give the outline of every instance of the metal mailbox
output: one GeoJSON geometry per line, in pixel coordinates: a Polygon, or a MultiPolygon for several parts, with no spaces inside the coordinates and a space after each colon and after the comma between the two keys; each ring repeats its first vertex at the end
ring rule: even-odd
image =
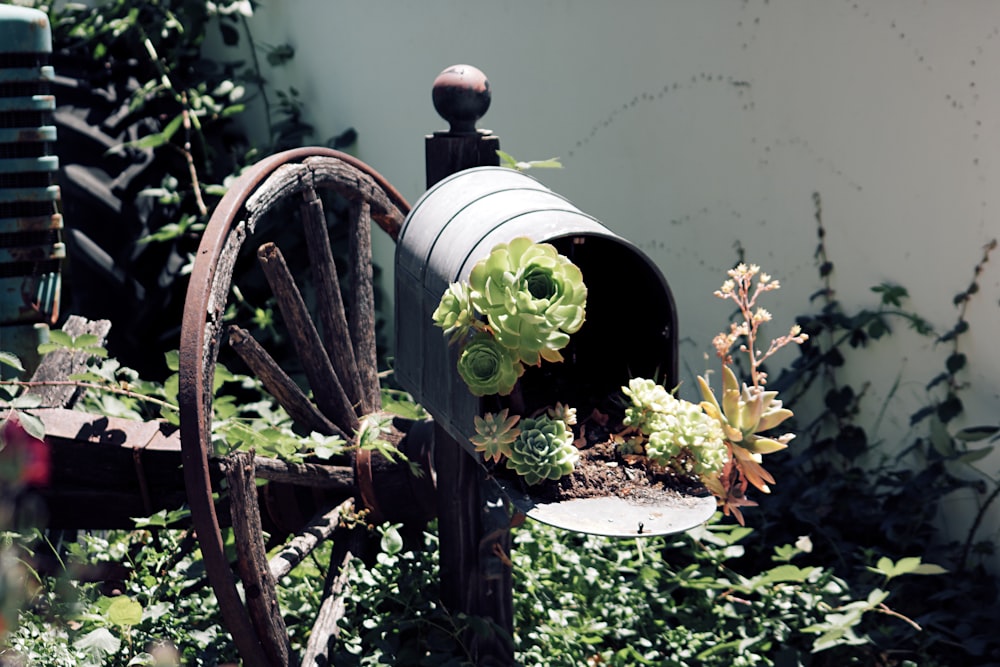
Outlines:
{"type": "Polygon", "coordinates": [[[468,437],[474,433],[474,416],[499,408],[496,397],[477,398],[471,394],[457,371],[458,351],[432,322],[432,315],[449,283],[467,279],[473,266],[497,245],[525,235],[536,242],[551,243],[581,269],[588,291],[586,321],[562,352],[566,361],[528,368],[519,382],[527,411],[560,401],[584,411],[586,399],[616,393],[632,377],[659,377],[670,387],[676,382],[677,360],[676,310],[668,284],[654,263],[639,249],[530,176],[508,168],[482,167],[459,172],[431,187],[414,206],[403,225],[397,241],[395,281],[396,335],[396,378],[460,444],[473,453],[468,437]]]}

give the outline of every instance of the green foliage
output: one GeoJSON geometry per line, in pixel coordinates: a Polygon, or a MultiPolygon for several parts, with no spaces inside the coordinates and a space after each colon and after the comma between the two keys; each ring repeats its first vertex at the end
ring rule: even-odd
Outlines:
{"type": "MultiPolygon", "coordinates": [[[[125,580],[85,583],[64,574],[32,572],[36,590],[29,606],[21,612],[21,626],[8,638],[3,654],[4,664],[42,664],[53,667],[114,666],[165,664],[212,665],[235,659],[228,635],[220,625],[218,605],[207,583],[193,537],[188,531],[162,531],[155,533],[141,530],[100,534],[84,533],[76,541],[60,545],[68,573],[81,566],[114,568],[120,563],[125,564],[125,580]],[[151,659],[173,654],[178,661],[157,663],[151,659]]],[[[24,540],[20,546],[29,555],[52,552],[53,546],[42,541],[24,540]]]]}
{"type": "MultiPolygon", "coordinates": [[[[760,533],[741,561],[750,571],[763,567],[774,544],[790,543],[803,534],[811,536],[815,549],[802,559],[826,567],[855,588],[872,581],[883,590],[891,579],[893,608],[913,620],[916,625],[875,623],[866,616],[854,627],[865,633],[872,648],[926,665],[988,665],[1000,660],[1000,645],[993,628],[999,613],[996,578],[986,571],[981,557],[994,554],[992,539],[978,539],[978,530],[1000,487],[996,479],[969,466],[992,448],[974,444],[997,434],[994,425],[958,428],[955,421],[962,412],[961,392],[968,390],[959,346],[967,329],[965,313],[995,243],[988,245],[973,271],[974,281],[956,300],[958,322],[945,334],[936,333],[921,315],[907,311],[907,290],[890,283],[877,287],[878,305],[848,312],[833,290],[834,265],[826,253],[820,203],[816,197],[816,218],[820,240],[815,253],[823,287],[812,296],[818,310],[796,319],[810,338],[799,347],[799,356],[768,385],[779,390],[795,414],[790,428],[800,434],[794,445],[773,456],[770,468],[781,482],[772,488],[772,497],[747,519],[760,533]],[[880,417],[891,405],[862,406],[869,396],[865,382],[855,385],[845,381],[841,371],[855,349],[879,350],[888,345],[899,323],[938,344],[943,370],[926,384],[927,403],[912,414],[910,429],[891,438],[879,434],[880,417]],[[940,536],[938,520],[950,494],[965,489],[979,499],[979,509],[964,540],[949,543],[940,536]],[[936,576],[908,576],[928,572],[936,576]]],[[[845,611],[844,623],[865,606],[860,604],[845,611]]],[[[822,638],[831,629],[816,625],[822,638]]],[[[839,638],[853,640],[847,631],[839,638]]]]}
{"type": "Polygon", "coordinates": [[[94,357],[103,358],[107,356],[107,350],[99,344],[100,338],[93,334],[81,334],[75,337],[61,330],[55,329],[48,332],[49,342],[38,345],[38,353],[43,355],[56,350],[65,350],[71,352],[80,352],[94,357]]]}
{"type": "Polygon", "coordinates": [[[504,167],[523,172],[532,169],[559,169],[563,166],[558,158],[551,158],[546,160],[528,161],[519,161],[509,154],[498,149],[496,152],[500,160],[500,165],[504,167]]]}

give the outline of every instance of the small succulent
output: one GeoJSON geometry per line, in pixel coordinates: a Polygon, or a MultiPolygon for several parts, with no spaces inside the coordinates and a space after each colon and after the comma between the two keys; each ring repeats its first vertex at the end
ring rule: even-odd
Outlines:
{"type": "Polygon", "coordinates": [[[638,431],[645,437],[626,440],[627,452],[634,452],[642,446],[647,457],[656,464],[665,467],[681,463],[687,471],[704,478],[719,475],[729,458],[722,427],[698,405],[673,397],[664,387],[649,379],[634,378],[622,390],[631,400],[625,411],[624,424],[638,431]]]}
{"type": "Polygon", "coordinates": [[[467,284],[456,282],[449,285],[432,316],[434,323],[444,330],[445,335],[450,335],[450,342],[455,342],[468,333],[474,322],[474,313],[467,284]]]}
{"type": "Polygon", "coordinates": [[[460,356],[457,367],[460,375],[466,383],[471,393],[476,396],[497,395],[509,395],[525,368],[508,349],[498,343],[496,339],[486,333],[479,332],[466,344],[460,356]]]}
{"type": "Polygon", "coordinates": [[[553,407],[547,409],[548,416],[552,418],[562,420],[568,427],[577,424],[577,410],[558,401],[553,407]]]}
{"type": "Polygon", "coordinates": [[[572,472],[579,457],[578,451],[573,445],[573,433],[562,420],[549,418],[546,414],[521,420],[521,432],[511,445],[511,451],[507,460],[507,465],[523,478],[527,484],[534,485],[546,480],[556,480],[572,472]]]}
{"type": "Polygon", "coordinates": [[[719,423],[704,413],[698,405],[685,401],[675,399],[673,409],[661,419],[657,421],[657,430],[650,433],[645,447],[647,456],[655,463],[662,466],[667,466],[683,453],[683,464],[687,470],[701,477],[714,477],[721,472],[729,459],[729,453],[719,423]]]}
{"type": "Polygon", "coordinates": [[[503,456],[511,456],[511,445],[520,433],[520,429],[515,426],[520,419],[519,415],[508,416],[509,410],[505,408],[498,413],[487,413],[483,417],[475,416],[475,423],[476,435],[471,437],[470,441],[474,446],[476,451],[481,453],[485,459],[499,462],[503,456]]]}
{"type": "Polygon", "coordinates": [[[584,322],[587,291],[580,269],[567,258],[559,254],[552,244],[533,242],[529,237],[517,237],[509,243],[495,246],[488,257],[476,264],[470,273],[469,284],[475,309],[485,317],[488,325],[500,343],[515,352],[520,361],[528,365],[539,365],[542,359],[554,362],[563,360],[559,351],[568,344],[570,334],[577,332],[584,322]]]}
{"type": "Polygon", "coordinates": [[[623,393],[632,400],[630,405],[626,407],[624,421],[624,425],[633,427],[647,434],[657,428],[653,423],[671,410],[676,399],[662,386],[649,379],[631,378],[628,387],[622,387],[623,393]]]}
{"type": "Polygon", "coordinates": [[[762,455],[782,450],[794,436],[790,433],[774,438],[759,435],[760,432],[774,428],[792,416],[792,412],[782,407],[782,402],[776,398],[777,392],[740,384],[732,370],[727,366],[723,366],[722,404],[717,400],[704,378],[697,378],[703,399],[701,406],[703,411],[719,423],[747,480],[763,492],[769,492],[768,483],[774,483],[773,477],[759,465],[762,459],[762,455]]]}

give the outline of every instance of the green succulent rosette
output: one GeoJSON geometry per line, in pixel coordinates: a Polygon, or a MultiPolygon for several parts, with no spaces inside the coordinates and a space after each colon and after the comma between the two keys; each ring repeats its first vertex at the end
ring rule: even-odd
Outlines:
{"type": "Polygon", "coordinates": [[[474,323],[474,313],[468,288],[464,283],[456,282],[451,283],[441,298],[438,306],[432,314],[432,319],[437,326],[443,329],[445,334],[450,336],[450,342],[455,342],[468,332],[474,323]]]}
{"type": "Polygon", "coordinates": [[[459,358],[457,368],[460,375],[466,383],[471,393],[476,396],[497,395],[509,395],[525,369],[510,350],[503,346],[493,337],[488,334],[480,332],[472,336],[464,348],[459,358]]]}
{"type": "Polygon", "coordinates": [[[473,266],[469,280],[473,305],[486,318],[488,326],[502,345],[514,351],[517,358],[527,365],[539,365],[542,359],[555,362],[564,359],[559,351],[569,342],[570,334],[577,332],[584,322],[587,291],[580,269],[567,258],[559,254],[551,244],[535,243],[528,237],[517,237],[509,243],[495,246],[488,257],[473,266]]]}
{"type": "Polygon", "coordinates": [[[698,405],[685,401],[675,399],[671,410],[656,421],[656,429],[650,433],[645,448],[647,456],[656,463],[667,467],[673,459],[683,452],[689,453],[690,457],[686,462],[690,471],[701,476],[714,477],[722,471],[729,458],[723,431],[718,421],[704,413],[698,405]]]}
{"type": "MultiPolygon", "coordinates": [[[[703,477],[713,477],[721,472],[729,458],[724,429],[718,420],[704,411],[702,406],[679,399],[670,394],[664,387],[649,379],[634,378],[621,390],[630,400],[630,404],[626,406],[623,424],[639,431],[645,437],[642,447],[646,456],[656,464],[665,467],[683,459],[688,471],[703,477]]],[[[625,442],[629,453],[639,449],[638,437],[625,442]]]]}
{"type": "Polygon", "coordinates": [[[543,415],[533,418],[521,419],[521,429],[517,438],[511,443],[507,466],[523,477],[527,485],[534,485],[546,480],[557,480],[572,472],[579,458],[579,453],[574,445],[572,432],[562,420],[543,415]]]}
{"type": "Polygon", "coordinates": [[[474,421],[477,434],[469,438],[476,451],[482,454],[485,460],[497,463],[505,456],[510,456],[511,450],[510,445],[516,439],[520,432],[516,425],[520,418],[519,415],[509,415],[509,409],[505,408],[498,413],[488,413],[481,417],[475,416],[474,421]]]}

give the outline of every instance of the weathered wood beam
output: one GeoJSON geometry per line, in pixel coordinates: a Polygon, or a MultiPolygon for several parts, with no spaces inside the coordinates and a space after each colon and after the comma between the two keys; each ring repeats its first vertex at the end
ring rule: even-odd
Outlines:
{"type": "Polygon", "coordinates": [[[224,458],[224,466],[229,488],[234,540],[238,556],[237,565],[244,587],[245,603],[268,660],[274,667],[289,665],[290,650],[288,633],[278,602],[274,579],[270,575],[261,528],[260,510],[256,494],[254,456],[249,452],[236,452],[224,458]]]}
{"type": "Polygon", "coordinates": [[[269,568],[272,578],[276,581],[287,574],[303,560],[323,541],[329,538],[337,527],[344,511],[353,508],[353,499],[348,499],[336,506],[314,517],[304,529],[296,536],[288,541],[277,554],[270,559],[269,568]]]}
{"type": "Polygon", "coordinates": [[[312,431],[326,435],[338,435],[346,441],[352,439],[347,434],[318,410],[295,381],[291,379],[264,348],[244,329],[234,325],[227,328],[228,342],[268,391],[289,414],[296,423],[312,431]]]}
{"type": "Polygon", "coordinates": [[[321,411],[343,430],[347,432],[354,432],[359,424],[357,414],[340,381],[323,346],[318,332],[311,318],[303,298],[279,249],[272,243],[266,243],[258,249],[258,258],[273,292],[276,297],[289,334],[307,377],[315,399],[321,411]]]}

